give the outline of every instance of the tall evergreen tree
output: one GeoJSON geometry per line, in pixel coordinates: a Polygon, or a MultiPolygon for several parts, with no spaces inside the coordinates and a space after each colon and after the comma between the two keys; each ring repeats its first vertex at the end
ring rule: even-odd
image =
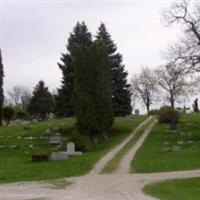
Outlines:
{"type": "Polygon", "coordinates": [[[107,130],[111,127],[113,120],[112,104],[111,91],[111,73],[109,60],[105,46],[98,42],[95,42],[86,48],[82,47],[77,50],[76,55],[74,61],[75,71],[75,85],[76,103],[77,125],[80,133],[89,135],[91,139],[93,146],[96,146],[97,142],[97,135],[101,135],[105,140],[107,137],[107,130]]]}
{"type": "Polygon", "coordinates": [[[111,66],[112,78],[112,98],[115,116],[123,116],[131,114],[132,109],[131,106],[131,93],[130,86],[127,82],[127,78],[128,74],[125,70],[125,66],[122,63],[122,55],[116,52],[117,51],[117,47],[116,46],[111,38],[111,36],[106,29],[105,23],[101,23],[101,24],[98,30],[96,38],[104,44],[107,49],[111,66]]]}
{"type": "Polygon", "coordinates": [[[1,48],[0,50],[0,127],[2,125],[2,121],[3,107],[4,96],[3,91],[3,79],[4,75],[3,66],[1,52],[1,48]]]}
{"type": "Polygon", "coordinates": [[[74,55],[74,53],[78,47],[86,47],[91,44],[92,40],[92,36],[84,22],[80,23],[78,22],[74,28],[73,32],[70,35],[67,46],[66,45],[67,51],[67,53],[61,55],[61,63],[57,63],[62,72],[63,78],[62,76],[61,87],[58,91],[58,94],[56,98],[56,103],[55,112],[58,116],[63,117],[71,116],[74,115],[75,111],[74,102],[74,67],[72,62],[74,55]]]}
{"type": "Polygon", "coordinates": [[[30,114],[38,116],[40,119],[44,120],[49,113],[52,112],[53,106],[53,98],[51,94],[48,90],[48,87],[46,87],[44,82],[42,81],[40,81],[36,86],[33,92],[33,95],[31,99],[28,108],[28,112],[29,110],[30,114]]]}

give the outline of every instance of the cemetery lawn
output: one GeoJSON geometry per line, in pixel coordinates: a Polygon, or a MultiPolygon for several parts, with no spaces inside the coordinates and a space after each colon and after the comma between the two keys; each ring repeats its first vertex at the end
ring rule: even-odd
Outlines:
{"type": "Polygon", "coordinates": [[[148,185],[144,188],[144,192],[149,195],[155,197],[156,197],[161,200],[199,200],[200,198],[200,178],[191,178],[189,179],[184,179],[174,180],[157,183],[155,183],[148,185]]]}
{"type": "Polygon", "coordinates": [[[6,146],[6,148],[0,148],[0,183],[4,183],[22,181],[44,180],[51,179],[82,175],[88,172],[101,157],[131,133],[133,129],[137,127],[137,125],[147,118],[147,116],[128,116],[130,117],[116,118],[112,127],[109,133],[109,140],[105,143],[101,143],[96,149],[92,149],[89,147],[90,143],[88,137],[84,137],[85,142],[88,144],[88,150],[81,156],[73,156],[66,160],[60,161],[32,162],[31,153],[41,153],[55,151],[65,151],[65,145],[61,146],[60,148],[52,147],[48,144],[48,139],[43,138],[45,130],[51,127],[58,127],[62,128],[62,135],[64,138],[65,143],[67,143],[68,137],[72,132],[75,119],[71,118],[56,120],[51,120],[43,122],[39,122],[28,125],[17,125],[0,127],[0,146],[6,146]],[[13,145],[20,145],[20,149],[14,149],[10,147],[13,145]],[[23,126],[29,126],[31,130],[24,130],[23,126]],[[30,140],[26,137],[36,137],[30,140]],[[33,144],[33,148],[29,147],[33,144]]]}
{"type": "Polygon", "coordinates": [[[140,148],[132,162],[131,171],[134,172],[146,173],[155,172],[169,171],[186,170],[199,169],[200,167],[200,122],[199,124],[200,118],[200,114],[186,114],[181,117],[181,121],[177,127],[185,134],[183,135],[179,134],[179,132],[170,132],[167,124],[163,124],[157,123],[145,141],[142,147],[140,148]],[[192,144],[188,143],[189,139],[188,132],[192,132],[192,138],[190,139],[193,143],[192,144]],[[178,150],[174,152],[172,149],[175,145],[178,150]],[[183,144],[177,144],[178,141],[183,141],[183,144]],[[167,151],[162,148],[168,148],[167,151]]]}

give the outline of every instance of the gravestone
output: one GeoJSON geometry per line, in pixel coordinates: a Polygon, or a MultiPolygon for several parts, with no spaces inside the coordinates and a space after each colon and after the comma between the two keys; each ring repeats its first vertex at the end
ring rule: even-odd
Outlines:
{"type": "Polygon", "coordinates": [[[49,127],[47,130],[46,128],[45,134],[50,134],[51,133],[51,129],[49,127]]]}
{"type": "Polygon", "coordinates": [[[188,135],[189,140],[192,140],[192,132],[189,132],[188,135]]]}
{"type": "Polygon", "coordinates": [[[66,147],[67,151],[66,153],[69,155],[82,155],[82,152],[78,151],[75,151],[75,144],[73,143],[68,143],[66,147]]]}
{"type": "Polygon", "coordinates": [[[39,121],[37,119],[33,119],[32,121],[33,123],[37,123],[39,121]]]}
{"type": "Polygon", "coordinates": [[[170,151],[170,148],[168,147],[163,147],[162,150],[163,151],[165,152],[170,151]]]}
{"type": "Polygon", "coordinates": [[[0,145],[0,149],[4,149],[8,146],[5,145],[0,145]]]}
{"type": "Polygon", "coordinates": [[[52,152],[50,156],[50,159],[56,161],[60,160],[64,160],[68,159],[68,154],[65,152],[52,152]]]}
{"type": "Polygon", "coordinates": [[[15,149],[19,149],[20,147],[20,145],[11,145],[10,148],[15,149]]]}
{"type": "Polygon", "coordinates": [[[139,109],[136,109],[135,111],[135,115],[137,115],[137,117],[140,113],[139,109]]]}
{"type": "Polygon", "coordinates": [[[54,145],[58,145],[62,144],[62,139],[60,134],[58,133],[56,133],[56,134],[49,137],[49,144],[54,145]]]}
{"type": "Polygon", "coordinates": [[[175,152],[180,150],[180,146],[174,146],[171,148],[173,149],[171,150],[175,152]]]}
{"type": "Polygon", "coordinates": [[[184,132],[182,131],[179,132],[179,133],[182,138],[184,136],[184,132]]]}
{"type": "Polygon", "coordinates": [[[23,125],[27,125],[31,123],[28,121],[24,121],[20,123],[23,125]]]}
{"type": "Polygon", "coordinates": [[[195,142],[192,140],[188,140],[188,144],[193,144],[195,142]]]}
{"type": "Polygon", "coordinates": [[[170,144],[170,142],[168,141],[164,141],[163,145],[165,145],[165,146],[170,144]]]}
{"type": "Polygon", "coordinates": [[[177,145],[183,145],[184,143],[185,142],[181,140],[177,142],[177,145]]]}

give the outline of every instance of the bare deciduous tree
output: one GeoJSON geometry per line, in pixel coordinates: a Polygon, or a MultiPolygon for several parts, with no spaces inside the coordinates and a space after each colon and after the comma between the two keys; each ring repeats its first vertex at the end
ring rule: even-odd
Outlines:
{"type": "Polygon", "coordinates": [[[132,79],[131,81],[132,83],[132,91],[134,99],[136,98],[140,98],[146,106],[147,112],[149,115],[150,107],[158,98],[158,91],[156,82],[156,78],[154,73],[153,70],[148,69],[150,68],[144,67],[146,68],[142,68],[142,72],[141,73],[137,75],[135,74],[132,79]]]}
{"type": "Polygon", "coordinates": [[[19,106],[23,109],[25,110],[26,109],[31,97],[31,93],[30,92],[27,88],[20,86],[14,86],[11,91],[8,91],[8,96],[9,96],[11,101],[14,105],[19,106]]]}
{"type": "Polygon", "coordinates": [[[189,76],[189,74],[184,72],[181,67],[174,65],[174,63],[170,63],[164,66],[159,66],[156,70],[157,78],[157,82],[159,86],[163,89],[165,96],[167,100],[170,104],[173,109],[175,109],[175,102],[176,102],[182,97],[187,97],[187,96],[191,90],[190,89],[190,88],[194,83],[189,76]]]}
{"type": "Polygon", "coordinates": [[[169,50],[166,55],[167,55],[167,57],[168,61],[173,62],[172,61],[188,70],[196,71],[200,72],[200,1],[195,1],[195,2],[183,0],[182,2],[178,1],[174,2],[169,9],[163,10],[163,13],[162,13],[164,21],[165,21],[167,26],[174,24],[180,24],[183,29],[183,36],[175,45],[171,46],[169,50]]]}

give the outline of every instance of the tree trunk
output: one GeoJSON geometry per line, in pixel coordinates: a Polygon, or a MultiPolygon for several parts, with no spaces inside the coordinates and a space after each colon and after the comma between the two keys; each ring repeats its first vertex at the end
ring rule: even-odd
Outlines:
{"type": "Polygon", "coordinates": [[[174,97],[172,93],[170,95],[170,103],[173,110],[175,110],[174,99],[174,97]]]}
{"type": "Polygon", "coordinates": [[[102,131],[101,134],[103,142],[106,142],[108,140],[108,136],[107,131],[102,131]]]}
{"type": "Polygon", "coordinates": [[[150,106],[148,105],[146,105],[147,112],[148,116],[150,112],[150,106]]]}
{"type": "Polygon", "coordinates": [[[7,127],[9,125],[10,121],[8,120],[6,120],[7,127]]]}
{"type": "Polygon", "coordinates": [[[96,148],[98,144],[97,138],[96,134],[90,134],[90,136],[91,144],[92,148],[96,148]]]}

